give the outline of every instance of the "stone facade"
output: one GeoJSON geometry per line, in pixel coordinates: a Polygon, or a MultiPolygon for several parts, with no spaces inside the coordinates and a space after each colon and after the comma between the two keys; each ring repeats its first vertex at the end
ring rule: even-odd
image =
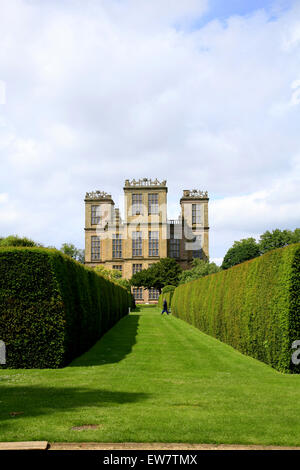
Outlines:
{"type": "MultiPolygon", "coordinates": [[[[122,220],[110,194],[100,191],[86,193],[85,202],[85,264],[91,267],[102,264],[111,269],[120,269],[123,277],[129,279],[136,270],[145,269],[163,257],[174,257],[183,268],[187,269],[194,257],[207,259],[209,255],[208,193],[196,190],[184,190],[180,202],[181,212],[179,218],[175,220],[167,220],[167,190],[166,182],[144,178],[139,180],[125,181],[124,189],[125,207],[125,219],[122,220]]],[[[133,289],[137,302],[156,302],[158,294],[155,290],[148,291],[141,289],[133,289]]]]}

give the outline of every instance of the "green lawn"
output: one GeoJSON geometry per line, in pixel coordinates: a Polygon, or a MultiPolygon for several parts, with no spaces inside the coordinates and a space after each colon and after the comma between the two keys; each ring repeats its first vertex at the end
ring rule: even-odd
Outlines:
{"type": "Polygon", "coordinates": [[[59,441],[138,442],[178,442],[300,445],[300,376],[280,374],[266,365],[243,355],[226,345],[204,334],[182,321],[171,316],[160,315],[158,308],[143,308],[124,318],[88,352],[76,360],[68,368],[57,370],[0,370],[0,441],[38,440],[59,441]],[[77,431],[70,428],[87,424],[98,425],[98,429],[77,431]],[[11,412],[24,412],[12,417],[11,412]]]}

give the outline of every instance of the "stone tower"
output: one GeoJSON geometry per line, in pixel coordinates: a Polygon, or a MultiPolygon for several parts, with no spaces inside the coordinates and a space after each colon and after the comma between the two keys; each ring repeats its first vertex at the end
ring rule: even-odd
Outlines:
{"type": "MultiPolygon", "coordinates": [[[[125,278],[129,279],[137,272],[166,257],[172,257],[185,269],[189,267],[193,258],[200,258],[207,259],[209,255],[208,196],[207,192],[195,190],[184,190],[180,200],[181,214],[177,220],[167,220],[167,188],[166,181],[161,181],[144,178],[137,180],[126,180],[124,186],[124,196],[125,204],[124,221],[122,220],[110,194],[100,191],[86,193],[85,202],[85,264],[91,267],[102,264],[109,268],[119,270],[125,278]]],[[[154,289],[146,291],[142,288],[133,288],[133,292],[137,301],[151,302],[157,300],[158,292],[154,289]]]]}

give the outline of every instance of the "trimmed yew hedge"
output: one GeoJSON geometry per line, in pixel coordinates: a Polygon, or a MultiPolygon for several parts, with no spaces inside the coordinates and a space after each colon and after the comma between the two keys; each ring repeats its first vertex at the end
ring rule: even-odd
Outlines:
{"type": "Polygon", "coordinates": [[[172,297],[174,293],[176,287],[171,285],[168,285],[163,288],[158,300],[158,307],[163,308],[163,299],[166,299],[168,307],[168,311],[170,309],[172,297]]]}
{"type": "Polygon", "coordinates": [[[7,361],[5,368],[55,368],[62,367],[87,350],[110,328],[123,316],[127,314],[132,301],[131,296],[126,289],[111,282],[56,250],[40,248],[12,248],[0,248],[0,339],[6,343],[7,361]]]}
{"type": "Polygon", "coordinates": [[[175,290],[172,301],[172,314],[192,324],[204,332],[230,345],[243,353],[262,361],[283,372],[300,372],[300,365],[296,366],[291,363],[292,350],[291,346],[294,340],[300,340],[300,243],[271,251],[264,255],[231,268],[179,286],[175,290]]]}

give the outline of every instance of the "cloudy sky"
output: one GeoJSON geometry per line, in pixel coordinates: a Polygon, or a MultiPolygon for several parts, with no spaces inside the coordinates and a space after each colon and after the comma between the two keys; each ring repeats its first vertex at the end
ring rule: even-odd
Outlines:
{"type": "Polygon", "coordinates": [[[235,240],[258,235],[268,229],[283,228],[294,229],[300,225],[300,0],[0,0],[0,236],[15,234],[28,236],[46,245],[60,246],[64,241],[84,248],[84,192],[97,189],[109,192],[123,211],[122,186],[126,178],[157,177],[168,181],[169,218],[179,215],[179,199],[184,188],[208,190],[210,197],[210,257],[220,260],[235,240]]]}

